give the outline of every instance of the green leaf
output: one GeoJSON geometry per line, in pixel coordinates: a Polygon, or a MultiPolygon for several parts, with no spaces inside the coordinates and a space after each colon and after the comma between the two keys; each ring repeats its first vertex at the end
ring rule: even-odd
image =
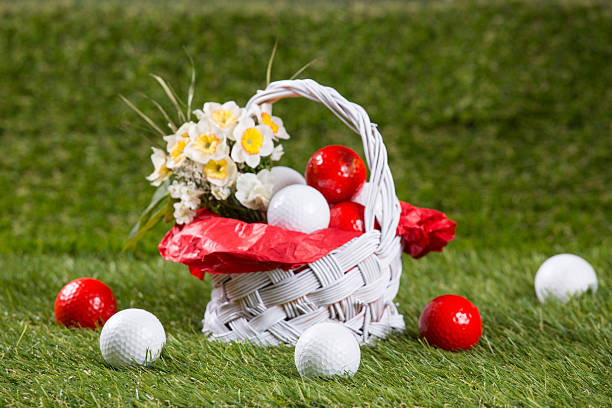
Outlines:
{"type": "Polygon", "coordinates": [[[129,238],[126,244],[123,249],[123,251],[130,250],[134,250],[138,242],[146,233],[152,229],[164,218],[167,213],[169,205],[172,209],[172,202],[169,198],[169,196],[165,196],[165,202],[162,198],[162,201],[157,204],[166,203],[163,207],[159,208],[159,204],[153,208],[157,208],[157,211],[153,213],[144,225],[139,226],[139,228],[134,235],[129,238]]]}
{"type": "Polygon", "coordinates": [[[159,186],[153,195],[150,203],[141,215],[139,219],[130,232],[127,243],[122,250],[134,249],[136,244],[145,233],[156,225],[161,219],[161,217],[152,225],[148,228],[150,221],[160,214],[160,209],[163,210],[162,218],[166,213],[167,202],[172,202],[169,198],[168,188],[170,183],[170,179],[167,179],[159,186]],[[166,204],[163,207],[162,204],[166,204]]]}
{"type": "Polygon", "coordinates": [[[164,216],[164,222],[167,223],[174,221],[174,206],[173,208],[174,201],[170,199],[166,207],[166,212],[164,216]]]}

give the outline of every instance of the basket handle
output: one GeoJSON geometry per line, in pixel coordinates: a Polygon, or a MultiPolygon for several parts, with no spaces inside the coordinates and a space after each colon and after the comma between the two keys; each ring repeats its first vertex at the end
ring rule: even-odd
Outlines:
{"type": "Polygon", "coordinates": [[[379,221],[381,229],[381,238],[378,252],[390,247],[391,243],[395,236],[400,214],[400,206],[395,191],[393,179],[388,165],[387,152],[380,134],[377,129],[377,125],[371,122],[367,113],[360,105],[350,102],[331,87],[323,86],[311,79],[302,80],[283,80],[270,83],[265,90],[259,90],[247,103],[247,111],[253,104],[260,105],[266,103],[273,103],[281,99],[295,97],[302,97],[323,104],[353,131],[361,136],[367,165],[370,170],[370,187],[368,191],[365,208],[365,229],[367,233],[374,228],[375,204],[379,196],[382,206],[382,213],[379,221]]]}

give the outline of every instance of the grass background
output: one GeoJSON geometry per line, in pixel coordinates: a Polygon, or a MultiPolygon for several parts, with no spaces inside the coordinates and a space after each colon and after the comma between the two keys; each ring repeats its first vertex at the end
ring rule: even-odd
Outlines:
{"type": "MultiPolygon", "coordinates": [[[[241,2],[218,6],[211,2],[117,2],[0,2],[0,138],[3,148],[0,171],[0,405],[18,406],[51,405],[296,405],[530,405],[610,406],[612,397],[609,387],[612,331],[609,281],[612,259],[612,8],[602,2],[573,1],[447,2],[321,3],[297,6],[290,2],[241,2]],[[456,240],[444,252],[416,261],[407,258],[398,300],[408,331],[372,348],[362,348],[362,367],[352,380],[302,381],[293,367],[292,350],[208,343],[199,333],[201,316],[209,295],[209,281],[199,282],[181,266],[160,261],[155,247],[167,226],[161,226],[132,254],[119,254],[128,232],[153,192],[143,179],[151,170],[145,130],[126,126],[142,126],[117,97],[120,92],[146,108],[141,92],[159,99],[162,95],[148,73],[162,74],[184,93],[189,77],[188,51],[198,70],[196,102],[236,100],[240,105],[265,84],[265,67],[275,38],[281,39],[272,79],[285,79],[313,57],[318,59],[304,75],[336,88],[345,97],[365,107],[385,138],[399,199],[442,210],[459,223],[456,240]],[[99,353],[96,332],[64,329],[55,325],[52,306],[57,291],[69,280],[83,276],[99,277],[115,290],[120,308],[143,307],[160,317],[170,337],[162,359],[154,368],[117,371],[106,366],[99,353]],[[484,335],[478,347],[456,355],[428,347],[419,340],[416,322],[421,309],[430,299],[444,293],[462,293],[478,306],[484,319],[484,335]],[[539,305],[533,291],[533,277],[541,261],[558,252],[574,252],[587,258],[597,270],[601,286],[596,295],[573,299],[568,305],[539,305]]],[[[302,171],[309,155],[324,144],[341,143],[360,150],[359,139],[320,106],[299,99],[280,102],[274,111],[283,118],[293,139],[286,145],[284,163],[302,171]]]]}

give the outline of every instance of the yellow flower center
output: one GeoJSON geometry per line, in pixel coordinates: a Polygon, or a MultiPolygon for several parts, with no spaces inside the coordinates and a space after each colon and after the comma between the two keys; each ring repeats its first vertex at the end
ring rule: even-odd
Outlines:
{"type": "Polygon", "coordinates": [[[272,128],[273,133],[275,134],[279,131],[279,126],[275,123],[273,121],[271,116],[267,113],[263,112],[264,113],[261,113],[262,122],[272,128]]]}
{"type": "Polygon", "coordinates": [[[184,149],[187,144],[188,144],[189,140],[184,138],[178,140],[171,152],[171,154],[172,158],[176,160],[180,159],[184,149]]]}
{"type": "Polygon", "coordinates": [[[164,162],[160,168],[158,173],[160,177],[164,177],[168,174],[171,174],[170,168],[169,170],[164,162]]]}
{"type": "Polygon", "coordinates": [[[193,147],[205,154],[213,154],[215,153],[220,142],[219,138],[213,133],[204,133],[197,138],[193,143],[193,147]]]}
{"type": "Polygon", "coordinates": [[[262,134],[255,128],[247,128],[243,133],[241,140],[241,144],[244,150],[251,155],[259,153],[260,149],[263,144],[264,138],[262,134]]]}
{"type": "Polygon", "coordinates": [[[222,159],[220,160],[210,160],[205,166],[204,164],[203,170],[207,177],[212,179],[223,180],[227,177],[227,159],[222,159]]]}
{"type": "Polygon", "coordinates": [[[230,127],[235,124],[238,118],[236,114],[233,111],[220,109],[215,111],[211,115],[211,119],[221,128],[225,128],[230,127]]]}

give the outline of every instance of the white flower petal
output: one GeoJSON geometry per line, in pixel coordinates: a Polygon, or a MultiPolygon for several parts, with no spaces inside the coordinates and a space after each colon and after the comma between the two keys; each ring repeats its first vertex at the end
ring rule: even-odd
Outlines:
{"type": "Polygon", "coordinates": [[[235,144],[232,149],[231,153],[231,157],[235,162],[240,163],[244,162],[244,160],[242,154],[242,150],[241,150],[239,145],[237,144],[235,144]]]}
{"type": "Polygon", "coordinates": [[[284,153],[284,149],[282,145],[281,146],[280,144],[275,147],[274,148],[270,156],[271,158],[271,160],[276,161],[280,160],[284,153]]]}
{"type": "Polygon", "coordinates": [[[252,168],[256,168],[259,164],[261,159],[259,155],[250,155],[242,153],[245,160],[244,160],[247,165],[252,168]]]}
{"type": "Polygon", "coordinates": [[[154,166],[154,172],[145,178],[154,186],[158,186],[172,174],[172,172],[167,166],[167,157],[166,153],[162,150],[154,147],[152,147],[153,152],[151,156],[151,159],[154,166]]]}
{"type": "Polygon", "coordinates": [[[264,138],[264,141],[260,149],[260,151],[259,155],[264,157],[269,155],[272,153],[274,146],[271,138],[264,138]]]}
{"type": "Polygon", "coordinates": [[[202,120],[206,117],[203,111],[204,110],[197,109],[193,111],[193,113],[196,117],[198,120],[202,120]]]}

